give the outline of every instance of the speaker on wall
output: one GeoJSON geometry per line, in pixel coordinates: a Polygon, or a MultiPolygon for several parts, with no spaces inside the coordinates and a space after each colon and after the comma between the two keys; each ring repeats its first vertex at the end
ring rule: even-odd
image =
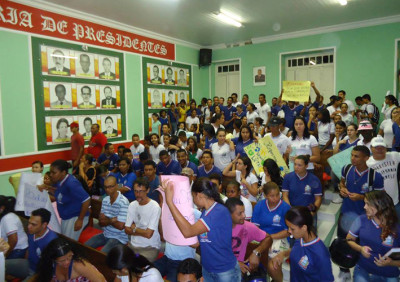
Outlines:
{"type": "Polygon", "coordinates": [[[212,49],[200,49],[199,62],[199,66],[206,66],[211,65],[212,59],[212,49]]]}

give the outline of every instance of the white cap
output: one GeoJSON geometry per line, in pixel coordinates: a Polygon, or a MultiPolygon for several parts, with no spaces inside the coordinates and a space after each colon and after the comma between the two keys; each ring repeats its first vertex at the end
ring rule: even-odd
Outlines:
{"type": "Polygon", "coordinates": [[[378,136],[373,138],[371,141],[371,147],[377,147],[381,146],[386,147],[386,144],[382,136],[378,135],[378,136]]]}

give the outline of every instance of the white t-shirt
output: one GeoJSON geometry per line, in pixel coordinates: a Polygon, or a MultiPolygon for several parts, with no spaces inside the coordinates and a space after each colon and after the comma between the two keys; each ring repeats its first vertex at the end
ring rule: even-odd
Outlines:
{"type": "Polygon", "coordinates": [[[267,123],[268,119],[268,113],[271,112],[271,107],[267,104],[269,103],[265,103],[264,105],[257,108],[258,115],[263,119],[263,124],[265,125],[267,123]]]}
{"type": "Polygon", "coordinates": [[[349,100],[345,100],[344,103],[346,103],[348,106],[348,111],[350,112],[355,111],[355,108],[353,102],[349,100]]]}
{"type": "MultiPolygon", "coordinates": [[[[363,145],[367,147],[368,147],[368,148],[370,151],[372,155],[371,148],[371,141],[367,143],[366,142],[365,144],[363,139],[361,139],[357,142],[357,145],[363,145]]],[[[360,139],[362,136],[363,135],[360,135],[360,139]]]]}
{"type": "Polygon", "coordinates": [[[290,129],[287,127],[285,127],[284,130],[283,130],[280,132],[286,136],[288,135],[286,134],[288,134],[290,129]]]}
{"type": "Polygon", "coordinates": [[[23,227],[21,221],[17,215],[11,212],[10,212],[2,218],[0,224],[1,234],[1,238],[3,238],[7,243],[8,241],[8,236],[17,233],[18,238],[17,245],[13,248],[19,250],[26,249],[28,246],[28,239],[23,227]]]}
{"type": "MultiPolygon", "coordinates": [[[[347,140],[350,138],[347,136],[343,136],[344,134],[339,137],[339,142],[342,140],[347,140]]],[[[335,136],[332,142],[332,147],[334,148],[337,144],[336,136],[335,136]]]]}
{"type": "Polygon", "coordinates": [[[253,113],[247,112],[246,115],[247,119],[247,123],[254,123],[255,118],[259,117],[258,116],[258,113],[255,111],[251,112],[253,113]]]}
{"type": "Polygon", "coordinates": [[[199,125],[200,123],[199,118],[197,116],[194,118],[193,118],[190,116],[189,115],[186,119],[186,124],[188,124],[188,126],[189,130],[192,124],[196,124],[199,125]]]}
{"type": "Polygon", "coordinates": [[[367,105],[366,103],[365,108],[364,110],[369,114],[373,114],[374,112],[374,105],[373,107],[372,103],[368,104],[367,105]]]}
{"type": "Polygon", "coordinates": [[[331,106],[327,107],[327,111],[328,110],[330,115],[331,115],[336,111],[341,109],[339,107],[335,108],[334,107],[332,104],[331,106]]]}
{"type": "Polygon", "coordinates": [[[164,281],[159,271],[154,267],[153,267],[142,273],[142,275],[139,280],[141,282],[162,282],[164,281]]]}
{"type": "Polygon", "coordinates": [[[385,120],[389,119],[390,121],[391,119],[391,114],[394,109],[395,107],[396,109],[396,105],[392,105],[391,107],[386,107],[383,113],[385,116],[385,120]]]}
{"type": "Polygon", "coordinates": [[[285,135],[281,133],[279,136],[275,137],[272,136],[272,133],[267,133],[266,136],[269,136],[277,147],[279,151],[282,155],[286,152],[287,148],[290,147],[291,142],[289,138],[285,135]]]}
{"type": "Polygon", "coordinates": [[[240,131],[236,131],[236,129],[234,129],[232,134],[233,136],[233,138],[238,138],[240,133],[240,131]]]}
{"type": "Polygon", "coordinates": [[[211,150],[213,155],[214,161],[214,165],[222,171],[225,167],[229,165],[229,164],[235,157],[235,150],[231,151],[229,146],[226,142],[221,146],[217,144],[219,143],[215,143],[211,146],[211,150]]]}
{"type": "Polygon", "coordinates": [[[206,124],[210,124],[211,114],[211,112],[209,108],[207,107],[204,111],[204,123],[206,124]]]}
{"type": "MultiPolygon", "coordinates": [[[[306,139],[302,138],[300,140],[297,136],[295,140],[292,140],[290,137],[292,151],[296,156],[301,155],[308,155],[312,156],[312,148],[316,147],[318,146],[318,142],[314,136],[310,134],[310,137],[306,139]]],[[[314,169],[314,166],[312,162],[309,162],[308,167],[309,170],[314,169]]]]}
{"type": "MultiPolygon", "coordinates": [[[[257,197],[250,194],[247,187],[241,184],[241,172],[237,170],[236,171],[236,181],[238,181],[240,183],[241,195],[248,199],[249,201],[253,202],[257,202],[257,197]]],[[[252,173],[251,173],[246,177],[246,181],[251,185],[255,183],[258,183],[258,180],[256,176],[252,173]]]]}
{"type": "Polygon", "coordinates": [[[241,195],[240,198],[241,201],[243,202],[245,210],[245,218],[246,220],[250,220],[252,216],[252,210],[253,208],[251,203],[248,199],[241,195]]]}
{"type": "Polygon", "coordinates": [[[153,161],[157,164],[158,164],[160,160],[159,157],[159,153],[163,150],[165,150],[165,147],[163,145],[159,144],[157,148],[154,147],[154,145],[152,145],[149,147],[149,151],[153,161]]]}
{"type": "MultiPolygon", "coordinates": [[[[138,147],[135,147],[133,144],[130,148],[131,151],[134,157],[134,159],[138,159],[140,154],[140,153],[144,152],[145,148],[143,144],[139,144],[138,147]]],[[[162,138],[161,139],[163,142],[162,138]]]]}
{"type": "Polygon", "coordinates": [[[368,167],[372,168],[376,171],[380,173],[384,179],[384,187],[386,192],[392,199],[395,206],[399,202],[398,197],[399,195],[397,177],[397,169],[400,162],[400,153],[396,152],[387,152],[385,160],[376,161],[372,156],[368,159],[367,164],[368,167]]]}
{"type": "Polygon", "coordinates": [[[380,128],[383,132],[384,136],[383,137],[387,148],[392,148],[393,146],[393,140],[394,136],[392,127],[393,123],[394,122],[390,119],[386,119],[381,123],[380,128]]]}
{"type": "Polygon", "coordinates": [[[136,227],[144,230],[149,229],[155,231],[150,239],[140,236],[130,236],[131,244],[136,247],[153,247],[159,249],[161,246],[160,235],[158,231],[158,226],[161,213],[161,209],[159,205],[155,200],[151,200],[145,205],[140,205],[136,200],[129,204],[128,211],[125,226],[130,227],[135,222],[136,227]]]}
{"type": "Polygon", "coordinates": [[[325,124],[320,121],[318,123],[318,131],[319,145],[320,145],[324,146],[330,139],[330,135],[335,133],[335,126],[333,122],[325,123],[325,124]]]}
{"type": "Polygon", "coordinates": [[[346,125],[347,126],[348,126],[353,123],[354,123],[354,119],[352,115],[348,113],[344,115],[341,112],[340,115],[342,119],[342,120],[346,125]]]}

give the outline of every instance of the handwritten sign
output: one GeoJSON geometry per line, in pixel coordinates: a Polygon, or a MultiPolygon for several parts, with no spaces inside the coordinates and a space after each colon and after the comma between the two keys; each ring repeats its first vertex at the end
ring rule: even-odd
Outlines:
{"type": "Polygon", "coordinates": [[[310,81],[283,81],[283,87],[284,91],[282,96],[282,100],[287,101],[291,101],[306,102],[309,100],[310,88],[310,81]]]}
{"type": "Polygon", "coordinates": [[[328,157],[328,162],[332,170],[336,176],[341,180],[341,176],[342,168],[347,165],[351,163],[351,153],[353,149],[353,147],[351,147],[347,149],[336,154],[329,158],[328,157]]]}
{"type": "MultiPolygon", "coordinates": [[[[174,196],[173,201],[177,208],[180,212],[190,224],[195,224],[195,218],[193,210],[193,202],[189,180],[189,178],[184,176],[174,175],[169,176],[161,175],[161,181],[170,180],[173,185],[174,189],[174,196]]],[[[185,238],[177,226],[168,206],[164,199],[162,209],[161,222],[163,231],[163,235],[166,241],[172,244],[177,245],[183,246],[192,245],[198,242],[197,237],[185,238]]],[[[165,193],[161,190],[163,189],[158,189],[162,195],[165,200],[165,193]]]]}
{"type": "Polygon", "coordinates": [[[282,178],[289,170],[287,165],[278,149],[272,140],[269,136],[266,136],[261,139],[259,139],[258,143],[253,143],[243,148],[251,161],[254,169],[258,176],[263,170],[263,164],[265,160],[269,158],[274,160],[277,164],[281,171],[282,178]]]}

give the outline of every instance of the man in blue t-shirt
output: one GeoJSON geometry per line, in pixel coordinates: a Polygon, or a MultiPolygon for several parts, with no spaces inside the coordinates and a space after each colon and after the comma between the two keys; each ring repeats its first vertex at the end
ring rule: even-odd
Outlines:
{"type": "Polygon", "coordinates": [[[296,106],[294,101],[288,101],[287,104],[282,104],[282,100],[283,88],[278,99],[278,105],[280,105],[285,114],[285,118],[286,122],[285,126],[291,129],[293,126],[295,117],[299,115],[302,110],[304,106],[302,105],[300,105],[296,106]]]}
{"type": "Polygon", "coordinates": [[[198,167],[194,163],[189,161],[188,158],[188,156],[186,150],[182,149],[179,149],[177,152],[177,160],[179,163],[181,167],[181,169],[183,169],[187,167],[192,169],[194,177],[197,177],[198,171],[198,167]]]}
{"type": "Polygon", "coordinates": [[[101,154],[97,160],[97,162],[99,165],[103,165],[107,166],[109,171],[116,172],[119,159],[118,155],[114,152],[114,148],[113,144],[109,143],[106,143],[104,149],[105,147],[105,150],[103,154],[101,154]]]}
{"type": "Polygon", "coordinates": [[[221,175],[222,175],[222,172],[215,166],[214,165],[214,161],[213,156],[211,151],[204,151],[202,155],[201,160],[203,164],[203,166],[199,167],[198,172],[198,177],[207,177],[212,174],[215,173],[221,175]]]}
{"type": "Polygon", "coordinates": [[[148,197],[154,200],[158,203],[160,202],[160,194],[158,190],[156,190],[160,185],[160,181],[159,177],[156,173],[156,165],[154,161],[152,160],[147,160],[144,164],[144,178],[146,178],[149,183],[150,190],[148,194],[147,193],[148,197]]]}
{"type": "Polygon", "coordinates": [[[5,268],[7,273],[5,274],[17,278],[29,280],[29,278],[35,274],[39,260],[44,248],[54,239],[58,237],[56,233],[48,228],[51,216],[51,213],[47,209],[41,208],[36,210],[32,211],[28,225],[28,253],[25,259],[12,259],[6,260],[5,268]]]}
{"type": "Polygon", "coordinates": [[[172,160],[170,155],[169,155],[168,151],[164,150],[162,150],[159,154],[160,161],[157,165],[157,174],[160,175],[179,175],[181,172],[181,167],[177,160],[172,160]]]}
{"type": "Polygon", "coordinates": [[[224,107],[224,114],[225,118],[224,127],[228,130],[233,130],[233,122],[235,118],[236,120],[236,116],[237,108],[232,105],[233,101],[232,97],[228,97],[227,100],[227,105],[228,106],[224,107]]]}

